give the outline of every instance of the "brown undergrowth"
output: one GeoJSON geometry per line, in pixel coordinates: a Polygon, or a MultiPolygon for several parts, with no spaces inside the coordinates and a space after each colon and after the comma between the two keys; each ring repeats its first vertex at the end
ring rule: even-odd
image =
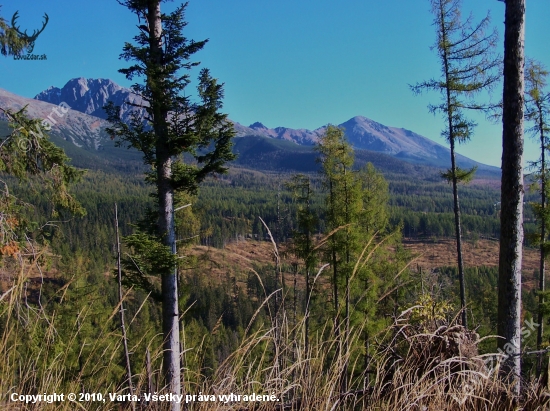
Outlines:
{"type": "MultiPolygon", "coordinates": [[[[382,410],[440,411],[479,410],[520,410],[531,411],[548,409],[548,390],[536,381],[522,381],[522,398],[514,399],[509,386],[499,378],[498,367],[487,362],[487,355],[478,355],[479,335],[448,319],[450,306],[432,301],[430,297],[419,296],[417,304],[405,310],[381,333],[372,337],[373,354],[366,368],[361,358],[364,351],[362,327],[351,328],[348,349],[344,350],[341,338],[335,338],[331,320],[311,335],[309,350],[305,351],[305,319],[291,320],[284,311],[272,312],[271,301],[277,291],[267,296],[259,310],[268,310],[270,321],[262,327],[244,330],[240,346],[209,376],[183,365],[184,395],[204,395],[209,401],[189,400],[186,410],[382,410]],[[244,401],[244,395],[270,396],[276,401],[244,401]],[[346,367],[349,379],[348,390],[341,390],[342,371],[346,367]],[[225,402],[219,396],[232,394],[242,397],[225,402]]],[[[158,338],[148,342],[153,366],[149,371],[146,366],[133,368],[134,389],[141,401],[110,401],[108,393],[127,394],[127,382],[121,361],[122,337],[117,321],[118,306],[98,324],[93,339],[87,338],[82,326],[94,313],[94,300],[83,304],[67,318],[61,315],[69,291],[70,281],[57,291],[55,310],[25,300],[25,285],[39,262],[39,255],[18,260],[19,271],[10,287],[0,297],[0,408],[7,410],[117,410],[121,409],[168,410],[167,402],[146,403],[144,395],[152,390],[164,393],[159,383],[161,353],[158,338]],[[91,401],[24,404],[10,400],[10,394],[55,393],[103,393],[106,402],[91,401]],[[77,358],[70,357],[76,346],[77,358]]],[[[184,333],[184,359],[201,355],[201,347],[186,346],[184,333]]]]}

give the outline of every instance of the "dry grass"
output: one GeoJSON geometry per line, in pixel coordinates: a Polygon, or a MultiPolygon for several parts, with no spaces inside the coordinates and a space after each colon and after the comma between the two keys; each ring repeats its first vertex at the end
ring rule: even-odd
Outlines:
{"type": "MultiPolygon", "coordinates": [[[[362,328],[352,328],[349,336],[349,352],[342,351],[342,341],[334,339],[331,320],[311,337],[309,353],[304,350],[304,318],[293,324],[283,313],[264,328],[254,331],[246,330],[239,348],[222,363],[211,377],[202,376],[198,370],[183,368],[185,393],[191,395],[207,394],[210,401],[190,401],[186,410],[262,410],[271,411],[294,410],[409,410],[413,411],[516,410],[534,411],[548,409],[548,390],[535,383],[523,382],[523,396],[516,401],[512,397],[510,388],[497,377],[497,372],[486,367],[485,358],[477,353],[478,335],[442,318],[419,318],[413,313],[427,307],[417,306],[404,312],[382,333],[372,337],[373,354],[366,370],[362,365],[362,328]],[[273,396],[277,401],[252,402],[244,401],[242,396],[254,394],[273,396]],[[341,392],[341,374],[347,363],[350,382],[348,391],[341,392]],[[218,396],[232,394],[241,395],[241,401],[221,402],[218,396]]],[[[19,260],[19,270],[10,288],[0,296],[0,393],[0,408],[7,410],[108,410],[129,409],[130,403],[84,401],[80,403],[63,402],[51,404],[40,403],[23,406],[9,401],[9,394],[13,392],[26,394],[84,392],[127,393],[124,370],[117,361],[122,350],[121,336],[117,329],[116,306],[107,320],[98,325],[97,337],[92,340],[84,338],[80,325],[93,314],[93,300],[74,313],[69,328],[58,313],[61,306],[51,313],[26,301],[25,284],[38,268],[38,258],[29,261],[19,260]],[[76,345],[86,347],[88,354],[76,372],[70,370],[69,347],[76,345]]],[[[254,264],[254,257],[268,263],[270,244],[261,242],[243,250],[243,246],[230,249],[232,255],[212,254],[213,258],[223,258],[233,264],[254,264]]],[[[135,390],[142,400],[137,404],[137,409],[168,410],[168,403],[145,404],[143,394],[148,392],[146,369],[134,369],[135,390]]],[[[149,341],[148,345],[156,368],[153,372],[153,381],[158,381],[161,354],[158,341],[149,341]]],[[[183,346],[186,356],[199,355],[200,347],[183,346]]],[[[59,304],[64,304],[68,285],[58,291],[59,304]]],[[[258,310],[268,309],[267,301],[274,297],[272,293],[258,310]]]]}
{"type": "MultiPolygon", "coordinates": [[[[189,254],[197,258],[200,262],[200,266],[193,269],[194,273],[205,274],[202,276],[215,284],[219,284],[228,279],[234,277],[239,287],[246,290],[246,282],[249,274],[254,272],[259,267],[272,267],[275,263],[275,255],[273,251],[272,243],[267,241],[260,241],[247,239],[236,242],[230,242],[222,249],[212,247],[200,246],[195,246],[189,250],[189,254]]],[[[296,259],[288,254],[288,245],[282,245],[280,251],[282,255],[285,255],[285,260],[288,268],[296,259]]],[[[288,285],[293,282],[293,274],[290,269],[282,270],[288,285]]],[[[305,289],[305,281],[302,275],[297,277],[297,287],[300,289],[305,289]]]]}
{"type": "MultiPolygon", "coordinates": [[[[199,246],[192,247],[191,254],[202,259],[199,270],[204,273],[204,277],[218,284],[230,277],[235,277],[239,286],[245,288],[248,274],[257,267],[264,267],[274,264],[274,254],[272,244],[267,241],[247,240],[229,243],[225,248],[219,249],[211,247],[199,246]]],[[[425,272],[444,266],[456,266],[456,244],[453,238],[441,238],[429,240],[403,239],[404,248],[411,252],[416,257],[411,268],[421,267],[425,272]]],[[[499,244],[496,240],[480,239],[474,242],[469,240],[463,242],[463,259],[466,267],[478,267],[483,266],[498,267],[499,244]]],[[[536,286],[536,280],[533,276],[534,271],[538,269],[539,259],[538,249],[524,247],[523,254],[524,287],[528,290],[536,286]]],[[[299,289],[305,289],[304,277],[299,275],[297,285],[299,289]]],[[[292,273],[285,273],[285,278],[288,284],[292,281],[292,273]]],[[[283,245],[281,253],[284,254],[288,246],[283,245]]],[[[290,264],[294,261],[286,261],[290,264]]]]}
{"type": "MultiPolygon", "coordinates": [[[[241,241],[228,243],[224,249],[202,246],[194,246],[189,253],[200,261],[194,271],[205,273],[204,277],[217,284],[221,283],[229,277],[235,277],[240,287],[245,287],[248,274],[257,267],[265,267],[274,264],[274,254],[271,242],[246,239],[241,241]]],[[[426,271],[432,270],[444,266],[456,266],[456,252],[454,239],[450,238],[428,239],[403,239],[404,247],[417,257],[413,264],[414,268],[419,267],[426,271]]],[[[493,240],[481,239],[474,242],[469,240],[464,242],[464,261],[466,267],[493,266],[498,266],[498,242],[493,240]]],[[[524,285],[528,288],[534,285],[533,271],[538,269],[538,250],[531,248],[523,248],[523,268],[525,275],[524,285]]],[[[41,283],[43,279],[57,281],[59,273],[54,270],[40,272],[34,268],[30,282],[34,285],[41,283]]],[[[0,291],[5,291],[13,279],[14,267],[0,267],[0,291]]],[[[302,289],[305,285],[302,276],[299,276],[297,286],[302,289]]],[[[285,254],[287,247],[283,244],[281,254],[285,254]]],[[[287,273],[287,280],[291,281],[291,274],[287,273]]],[[[106,276],[110,277],[111,273],[107,271],[106,276]]],[[[286,259],[289,264],[294,260],[286,259]]]]}
{"type": "Polygon", "coordinates": [[[236,277],[238,283],[245,283],[247,275],[249,272],[259,266],[266,266],[274,263],[274,255],[271,243],[264,241],[242,240],[244,241],[232,242],[222,249],[212,247],[200,246],[194,246],[190,251],[190,255],[194,256],[200,259],[200,266],[196,269],[206,271],[210,280],[220,283],[228,277],[236,277]]]}
{"type": "MultiPolygon", "coordinates": [[[[403,243],[405,248],[414,254],[419,256],[414,262],[425,270],[428,270],[444,266],[456,266],[456,243],[454,239],[450,238],[439,238],[431,240],[422,240],[404,239],[403,243]]],[[[499,241],[484,239],[480,239],[474,242],[469,240],[463,242],[463,253],[464,263],[466,267],[476,267],[483,266],[494,267],[498,266],[499,250],[499,241]]],[[[523,254],[523,271],[531,273],[538,268],[539,251],[531,248],[524,247],[523,254]]]]}

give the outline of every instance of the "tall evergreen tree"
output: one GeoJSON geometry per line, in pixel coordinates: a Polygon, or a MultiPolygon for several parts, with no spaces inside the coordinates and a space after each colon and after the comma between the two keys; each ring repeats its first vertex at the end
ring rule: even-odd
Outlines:
{"type": "Polygon", "coordinates": [[[498,347],[507,354],[500,369],[504,380],[513,381],[513,393],[519,397],[520,389],[521,359],[521,277],[523,230],[523,202],[524,194],[523,171],[523,156],[524,88],[524,74],[525,0],[506,0],[505,6],[504,58],[503,73],[503,109],[502,113],[503,133],[501,196],[501,211],[500,216],[501,228],[499,258],[498,303],[498,325],[497,332],[502,338],[498,340],[498,347]]]}
{"type": "Polygon", "coordinates": [[[461,0],[430,0],[437,34],[435,46],[440,59],[442,76],[438,79],[431,79],[411,87],[416,94],[428,89],[442,93],[442,103],[428,106],[432,113],[442,112],[446,125],[441,135],[449,142],[451,154],[451,168],[441,176],[452,184],[454,207],[456,244],[462,314],[462,324],[467,328],[466,301],[464,279],[464,270],[462,246],[462,231],[458,188],[458,184],[470,181],[476,169],[464,170],[459,168],[456,162],[456,144],[465,142],[470,139],[476,124],[464,115],[466,109],[484,110],[485,107],[473,101],[473,97],[492,86],[499,77],[496,70],[500,63],[492,54],[496,41],[496,31],[489,34],[486,31],[490,21],[488,16],[473,26],[471,17],[462,22],[460,10],[461,0]]]}
{"type": "Polygon", "coordinates": [[[305,262],[306,291],[304,312],[305,320],[305,348],[306,356],[309,351],[310,305],[311,301],[311,275],[316,266],[317,260],[316,243],[315,245],[314,236],[318,223],[318,217],[313,211],[312,206],[313,188],[309,177],[300,174],[295,176],[287,183],[287,187],[293,192],[293,196],[297,204],[297,227],[293,234],[293,239],[294,253],[305,262]]]}
{"type": "MultiPolygon", "coordinates": [[[[184,19],[186,4],[180,6],[170,14],[161,14],[161,0],[128,0],[120,2],[136,14],[141,24],[139,34],[134,38],[135,44],[126,43],[121,58],[136,63],[128,68],[119,70],[129,79],[142,78],[144,82],[132,85],[132,91],[143,98],[147,118],[141,118],[137,110],[130,124],[125,124],[120,118],[118,108],[111,104],[106,108],[110,121],[115,125],[108,131],[118,138],[120,143],[140,150],[143,154],[145,163],[152,167],[147,180],[154,185],[157,204],[157,219],[155,229],[158,242],[173,258],[163,261],[157,261],[151,266],[154,272],[161,276],[164,344],[163,375],[171,393],[181,394],[179,313],[178,300],[178,274],[175,257],[176,253],[175,194],[179,191],[194,193],[203,179],[211,173],[222,173],[226,171],[224,164],[234,158],[231,152],[231,140],[234,135],[233,127],[225,115],[219,112],[222,106],[223,88],[210,74],[207,69],[201,69],[198,87],[198,102],[193,102],[185,91],[190,81],[188,70],[199,64],[190,61],[191,57],[205,46],[207,41],[193,41],[184,37],[182,31],[187,24],[184,19]],[[194,158],[193,163],[184,162],[184,153],[194,158]]],[[[171,402],[171,410],[179,410],[179,403],[171,402]]]]}
{"type": "MultiPolygon", "coordinates": [[[[539,297],[537,340],[537,349],[541,351],[544,324],[543,319],[545,300],[545,263],[550,250],[550,243],[547,236],[550,231],[550,215],[547,210],[547,203],[549,184],[547,152],[550,148],[550,92],[545,91],[548,72],[541,64],[530,59],[527,64],[525,75],[526,88],[525,119],[534,125],[529,130],[538,141],[540,148],[540,156],[539,160],[531,163],[531,167],[535,169],[536,177],[539,182],[540,203],[531,203],[538,223],[539,229],[534,244],[538,243],[540,251],[539,266],[539,283],[538,287],[539,297]]],[[[540,353],[537,364],[537,376],[541,373],[543,357],[540,353]]]]}
{"type": "MultiPolygon", "coordinates": [[[[378,248],[383,242],[388,242],[389,237],[400,238],[397,234],[401,231],[398,227],[393,233],[389,234],[389,218],[388,205],[389,197],[388,184],[381,173],[376,170],[371,162],[360,170],[358,176],[361,182],[362,208],[359,217],[359,225],[363,242],[368,242],[359,258],[361,260],[357,266],[361,268],[358,277],[363,283],[362,295],[356,306],[361,310],[365,323],[363,330],[364,356],[364,370],[368,369],[370,358],[370,344],[371,336],[378,330],[375,318],[378,307],[379,277],[383,275],[384,269],[374,256],[368,257],[374,250],[385,253],[384,247],[378,248]]],[[[386,289],[393,287],[393,281],[385,277],[386,289]]],[[[370,374],[366,373],[364,387],[368,387],[370,374]]],[[[384,255],[384,263],[388,262],[388,256],[384,255]]],[[[393,271],[390,278],[396,276],[393,271]]]]}
{"type": "Polygon", "coordinates": [[[355,256],[359,249],[358,219],[361,209],[361,185],[356,173],[352,169],[354,160],[353,149],[345,139],[344,131],[337,127],[329,125],[324,136],[319,141],[317,148],[322,166],[323,183],[327,191],[326,206],[326,224],[329,233],[333,232],[330,238],[328,251],[332,268],[332,277],[335,337],[339,343],[339,357],[346,359],[342,365],[341,388],[342,392],[347,391],[347,360],[348,356],[350,323],[351,281],[355,256]],[[342,288],[344,292],[343,308],[340,301],[342,288]],[[342,316],[342,307],[345,312],[342,316]]]}

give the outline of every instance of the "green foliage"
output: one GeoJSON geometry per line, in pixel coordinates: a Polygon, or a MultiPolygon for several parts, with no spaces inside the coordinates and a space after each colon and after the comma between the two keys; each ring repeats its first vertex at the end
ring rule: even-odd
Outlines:
{"type": "MultiPolygon", "coordinates": [[[[451,168],[440,176],[452,183],[455,219],[455,233],[457,245],[457,258],[460,282],[461,304],[462,310],[466,309],[463,261],[462,250],[462,230],[457,183],[470,181],[476,169],[462,170],[456,164],[455,144],[464,142],[470,139],[476,124],[465,116],[465,110],[470,109],[488,112],[492,107],[480,104],[473,99],[482,92],[489,90],[499,78],[498,68],[501,62],[493,54],[497,38],[496,30],[490,34],[486,34],[490,16],[485,17],[478,25],[472,25],[471,17],[463,22],[460,14],[461,0],[430,0],[437,34],[437,38],[435,46],[441,62],[441,78],[428,80],[410,87],[418,94],[426,90],[438,91],[443,99],[440,104],[428,106],[432,113],[442,113],[446,125],[441,134],[450,143],[451,159],[451,168]]],[[[467,317],[464,310],[462,316],[462,324],[467,327],[467,317]]]]}
{"type": "MultiPolygon", "coordinates": [[[[322,169],[323,186],[326,192],[325,206],[326,234],[330,236],[326,250],[326,259],[331,263],[333,274],[332,280],[335,315],[339,315],[340,306],[339,299],[339,288],[349,291],[349,281],[352,275],[354,256],[358,255],[360,248],[357,226],[359,214],[361,210],[361,201],[360,182],[352,168],[353,164],[353,148],[346,142],[343,130],[333,126],[329,125],[324,136],[320,138],[317,148],[322,169]]],[[[350,305],[348,300],[346,306],[350,305]]]]}
{"type": "Polygon", "coordinates": [[[300,258],[305,262],[306,270],[312,271],[316,264],[317,258],[315,251],[314,235],[318,229],[319,221],[318,216],[313,209],[313,194],[312,184],[309,177],[302,174],[294,175],[287,183],[285,187],[291,191],[293,199],[297,203],[296,218],[296,229],[292,231],[294,251],[295,255],[300,258]]]}
{"type": "MultiPolygon", "coordinates": [[[[176,266],[176,257],[168,257],[168,253],[174,253],[176,246],[167,243],[171,226],[164,221],[167,208],[172,214],[178,205],[178,196],[196,193],[199,185],[208,174],[226,172],[225,163],[235,158],[231,151],[233,128],[226,115],[219,112],[222,107],[223,89],[205,68],[200,71],[198,89],[199,102],[193,102],[185,92],[190,81],[188,71],[199,63],[190,62],[191,56],[203,48],[207,41],[194,42],[183,37],[182,31],[187,24],[184,19],[185,4],[169,14],[162,16],[163,48],[155,48],[153,34],[142,25],[140,34],[134,38],[136,45],[126,43],[121,58],[137,62],[132,67],[119,70],[129,79],[145,77],[145,83],[132,85],[133,91],[143,99],[146,118],[141,118],[138,111],[134,111],[130,124],[124,123],[120,117],[120,108],[111,103],[104,107],[113,126],[107,130],[114,137],[118,138],[117,143],[143,152],[144,163],[152,168],[147,174],[146,181],[155,186],[155,211],[149,211],[139,225],[139,231],[124,241],[133,250],[131,261],[126,261],[125,266],[132,280],[144,287],[151,287],[146,278],[155,272],[159,275],[168,275],[176,266]],[[184,160],[189,157],[193,158],[192,163],[184,160]],[[171,193],[175,193],[175,203],[171,193]],[[158,241],[157,247],[152,243],[158,241]]],[[[178,223],[184,242],[198,234],[196,223],[193,231],[186,221],[186,210],[179,214],[184,222],[178,223]]],[[[125,5],[140,16],[147,16],[147,4],[127,1],[125,5]]]]}
{"type": "Polygon", "coordinates": [[[412,324],[418,324],[425,325],[428,323],[436,323],[440,321],[447,321],[454,310],[453,305],[447,301],[436,301],[431,294],[426,293],[419,296],[413,307],[411,307],[411,320],[412,324]]]}
{"type": "Polygon", "coordinates": [[[362,210],[360,218],[360,223],[367,236],[377,233],[383,233],[389,227],[389,215],[388,204],[390,200],[388,183],[382,174],[376,170],[372,163],[368,163],[360,172],[358,177],[361,181],[362,187],[362,210]]]}
{"type": "Polygon", "coordinates": [[[430,0],[437,34],[437,38],[434,48],[437,52],[441,62],[442,79],[432,79],[410,86],[414,93],[419,94],[426,90],[431,91],[438,91],[442,97],[442,103],[428,106],[432,113],[442,113],[445,120],[445,127],[441,135],[451,144],[452,167],[442,177],[456,184],[457,181],[469,181],[473,176],[475,169],[467,171],[458,169],[455,162],[454,144],[464,142],[470,139],[476,124],[465,117],[464,110],[469,109],[486,111],[491,109],[491,106],[479,104],[473,98],[483,91],[489,90],[499,78],[499,74],[496,70],[499,66],[499,60],[493,56],[492,51],[496,44],[497,36],[496,32],[486,34],[486,30],[489,24],[489,15],[476,25],[472,25],[471,17],[462,22],[460,8],[461,0],[430,0]]]}
{"type": "Polygon", "coordinates": [[[455,167],[455,170],[449,169],[445,172],[441,172],[441,177],[449,183],[452,183],[455,178],[457,182],[466,184],[472,181],[475,175],[476,169],[477,171],[477,166],[467,170],[462,169],[459,167],[455,167]]]}
{"type": "MultiPolygon", "coordinates": [[[[548,119],[548,113],[550,113],[550,92],[546,92],[548,71],[541,63],[528,58],[525,71],[526,93],[525,119],[533,124],[528,130],[536,139],[540,141],[541,134],[547,140],[550,132],[550,125],[548,119]]],[[[548,148],[548,141],[543,141],[545,148],[548,148]]]]}
{"type": "Polygon", "coordinates": [[[490,20],[488,15],[477,24],[472,24],[471,17],[463,21],[460,12],[461,0],[430,0],[437,34],[437,39],[434,47],[441,61],[442,73],[442,79],[431,79],[410,87],[417,94],[427,90],[439,91],[442,96],[442,102],[437,105],[429,105],[430,111],[435,113],[441,112],[445,118],[446,126],[441,135],[449,141],[463,142],[469,140],[475,123],[465,118],[464,109],[487,110],[492,107],[480,104],[472,100],[475,96],[493,86],[499,78],[498,69],[501,62],[492,54],[497,40],[496,31],[486,34],[490,20]]]}
{"type": "MultiPolygon", "coordinates": [[[[155,211],[148,213],[148,220],[142,222],[140,231],[126,239],[126,243],[135,253],[130,258],[136,269],[133,278],[142,287],[151,288],[147,277],[153,274],[161,276],[161,292],[163,315],[163,376],[171,391],[177,394],[181,392],[179,301],[179,275],[177,264],[178,254],[176,226],[177,193],[195,194],[200,183],[210,174],[227,172],[225,163],[236,158],[231,151],[231,141],[235,134],[232,124],[222,112],[223,87],[203,68],[199,74],[198,102],[192,102],[186,90],[190,82],[189,71],[199,64],[191,61],[191,57],[203,48],[207,41],[195,42],[184,37],[182,32],[187,24],[184,18],[186,4],[179,6],[170,14],[161,13],[161,0],[145,1],[128,0],[121,3],[147,23],[138,27],[140,33],[134,38],[135,44],[126,43],[120,58],[134,62],[132,66],[120,70],[128,79],[141,78],[143,82],[132,85],[132,91],[142,99],[141,107],[145,114],[135,109],[128,125],[120,117],[120,109],[111,102],[105,108],[109,121],[114,125],[106,130],[119,144],[142,151],[145,164],[152,168],[146,174],[146,181],[154,186],[155,211]]],[[[172,404],[173,409],[179,409],[179,404],[172,404]]],[[[126,261],[125,268],[131,267],[126,261]]]]}
{"type": "MultiPolygon", "coordinates": [[[[156,59],[158,57],[148,51],[150,44],[149,33],[143,30],[135,38],[137,45],[126,43],[121,57],[127,61],[133,60],[138,63],[120,71],[129,79],[144,77],[148,80],[143,84],[134,84],[131,89],[146,102],[145,107],[147,118],[142,118],[135,111],[130,124],[125,124],[119,117],[120,108],[111,103],[104,107],[113,126],[107,132],[119,139],[117,144],[135,148],[143,153],[145,165],[158,166],[160,158],[173,157],[172,172],[170,183],[174,190],[180,190],[192,193],[196,192],[199,183],[210,173],[224,173],[227,169],[223,164],[236,158],[231,151],[231,140],[235,134],[233,128],[226,115],[219,112],[222,107],[223,87],[216,79],[212,78],[208,69],[202,69],[199,76],[198,92],[199,102],[192,102],[188,95],[183,95],[190,81],[188,72],[181,74],[181,70],[187,71],[199,64],[189,61],[191,56],[203,48],[207,41],[191,41],[182,36],[182,30],[188,24],[184,21],[185,5],[179,7],[173,12],[162,16],[165,44],[161,65],[156,59]],[[192,155],[195,163],[184,163],[182,153],[192,155]]],[[[139,15],[147,13],[145,6],[129,1],[129,7],[139,15]]],[[[158,184],[156,172],[152,172],[149,179],[152,184],[158,184]]]]}
{"type": "MultiPolygon", "coordinates": [[[[543,342],[543,325],[544,319],[547,315],[546,304],[547,293],[545,289],[546,261],[550,251],[550,243],[548,239],[550,231],[550,215],[548,208],[547,200],[550,194],[547,155],[550,148],[550,125],[549,121],[550,113],[550,92],[545,91],[547,81],[548,71],[539,63],[528,59],[526,67],[525,81],[526,85],[525,94],[525,119],[534,125],[528,130],[539,140],[540,154],[539,160],[531,163],[530,167],[535,169],[535,178],[539,184],[540,202],[530,202],[538,227],[537,233],[531,233],[530,238],[532,243],[539,246],[540,253],[539,274],[538,295],[539,299],[537,320],[540,326],[537,332],[537,348],[541,350],[543,342]]],[[[541,374],[542,358],[538,358],[537,375],[541,374]]]]}
{"type": "MultiPolygon", "coordinates": [[[[405,262],[408,257],[399,251],[401,226],[393,227],[389,224],[389,212],[387,203],[389,199],[388,184],[381,174],[369,163],[360,171],[353,170],[354,157],[352,148],[346,141],[342,130],[329,125],[325,134],[320,140],[317,150],[320,154],[322,184],[326,194],[324,211],[326,243],[322,262],[331,263],[332,302],[335,339],[340,343],[334,354],[353,352],[349,337],[353,329],[361,329],[363,347],[361,355],[351,354],[350,363],[357,363],[361,357],[366,369],[372,350],[372,337],[388,326],[388,319],[398,308],[407,280],[405,262]],[[389,247],[395,247],[392,253],[389,247]]],[[[347,383],[348,371],[346,362],[341,376],[344,389],[347,383]]]]}
{"type": "MultiPolygon", "coordinates": [[[[546,79],[548,75],[548,71],[539,63],[533,60],[527,60],[526,74],[525,76],[526,86],[525,95],[526,93],[525,116],[526,120],[533,124],[529,131],[539,144],[540,156],[538,160],[530,163],[530,168],[535,170],[533,187],[535,185],[540,196],[539,202],[531,202],[531,206],[539,226],[539,230],[531,235],[532,243],[538,245],[542,245],[541,251],[546,248],[547,238],[550,231],[550,216],[547,206],[547,202],[550,192],[548,181],[548,162],[547,157],[550,146],[550,124],[549,120],[550,112],[550,92],[544,91],[547,84],[546,79]]],[[[548,254],[545,252],[542,257],[546,258],[548,254]]]]}
{"type": "MultiPolygon", "coordinates": [[[[5,56],[16,56],[22,53],[29,45],[25,38],[20,37],[15,29],[8,24],[4,17],[0,16],[0,53],[5,56]]],[[[0,9],[1,11],[1,4],[0,9]]]]}
{"type": "Polygon", "coordinates": [[[58,217],[60,212],[65,211],[74,215],[85,216],[85,210],[69,190],[69,186],[79,181],[85,172],[69,165],[70,159],[66,156],[62,149],[53,144],[42,128],[42,122],[37,119],[28,119],[25,108],[15,112],[0,107],[0,111],[9,119],[8,135],[0,139],[0,171],[4,180],[0,180],[3,187],[0,196],[0,257],[4,255],[13,256],[29,245],[28,237],[49,241],[53,223],[47,223],[41,226],[28,215],[32,213],[32,206],[16,197],[8,187],[7,181],[13,186],[23,183],[30,189],[38,192],[48,200],[48,217],[58,217]]]}
{"type": "Polygon", "coordinates": [[[431,79],[411,86],[413,92],[419,94],[426,90],[439,92],[442,97],[442,103],[435,105],[430,105],[429,110],[434,113],[442,113],[445,120],[445,127],[441,135],[451,144],[452,168],[441,176],[454,184],[458,181],[468,181],[472,178],[475,168],[468,171],[460,170],[455,165],[454,144],[464,142],[470,139],[476,124],[465,117],[464,110],[469,109],[487,111],[491,106],[480,104],[475,101],[474,97],[491,88],[499,78],[499,59],[493,56],[492,51],[496,45],[497,37],[496,31],[486,35],[486,30],[489,24],[489,15],[476,25],[472,25],[471,17],[462,22],[460,10],[461,0],[430,0],[437,34],[437,38],[434,48],[437,52],[441,62],[442,79],[431,79]]]}
{"type": "Polygon", "coordinates": [[[61,149],[51,142],[47,133],[44,133],[42,121],[38,119],[29,119],[26,114],[26,107],[17,112],[13,112],[7,109],[0,108],[10,121],[11,132],[0,141],[0,171],[16,177],[21,180],[25,180],[30,176],[44,176],[43,183],[50,193],[52,204],[60,208],[65,209],[73,213],[82,215],[86,212],[68,191],[68,186],[79,181],[85,172],[68,164],[70,160],[61,149]]]}
{"type": "Polygon", "coordinates": [[[141,232],[138,232],[124,238],[124,243],[129,249],[129,253],[123,258],[124,276],[124,284],[127,286],[135,286],[147,292],[152,292],[157,301],[161,299],[161,293],[155,287],[150,279],[151,277],[159,275],[168,275],[176,266],[177,262],[177,258],[169,247],[163,245],[156,236],[141,232]]]}

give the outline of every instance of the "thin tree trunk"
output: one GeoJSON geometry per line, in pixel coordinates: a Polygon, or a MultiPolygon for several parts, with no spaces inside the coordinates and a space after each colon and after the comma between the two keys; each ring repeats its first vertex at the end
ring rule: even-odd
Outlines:
{"type": "Polygon", "coordinates": [[[521,339],[521,273],[523,230],[523,199],[524,195],[523,174],[523,131],[524,109],[524,46],[525,0],[506,0],[505,5],[505,28],[504,41],[503,134],[501,201],[501,231],[499,261],[498,304],[498,335],[504,338],[498,340],[498,346],[507,355],[501,367],[502,378],[512,385],[513,395],[520,396],[520,383],[521,363],[520,359],[521,339]]]}
{"type": "Polygon", "coordinates": [[[456,167],[455,144],[454,139],[451,142],[451,163],[452,177],[453,195],[454,205],[455,227],[457,258],[459,280],[461,307],[461,315],[462,325],[466,328],[468,327],[467,320],[465,286],[465,281],[462,248],[462,237],[461,216],[458,192],[458,184],[456,172],[456,167]]]}
{"type": "MultiPolygon", "coordinates": [[[[350,253],[350,243],[349,226],[346,230],[346,267],[345,274],[346,272],[345,284],[345,324],[344,347],[343,356],[344,354],[344,362],[342,372],[342,377],[341,392],[344,393],[348,391],[348,369],[349,347],[350,321],[350,276],[349,267],[351,258],[350,253]]],[[[346,225],[351,223],[350,211],[349,209],[350,195],[349,188],[347,182],[347,176],[348,170],[344,166],[344,183],[345,207],[346,225]]]]}
{"type": "MultiPolygon", "coordinates": [[[[337,342],[338,351],[336,354],[336,358],[338,358],[340,354],[340,329],[339,310],[338,287],[338,274],[337,265],[336,246],[334,238],[331,238],[332,248],[331,252],[332,256],[333,278],[333,294],[335,315],[334,320],[334,326],[335,338],[337,342]]],[[[329,193],[331,204],[331,208],[333,213],[335,212],[333,186],[332,182],[331,180],[329,193]]]]}
{"type": "Polygon", "coordinates": [[[343,393],[347,392],[348,388],[348,369],[349,347],[350,321],[350,281],[349,274],[350,273],[346,272],[346,282],[345,305],[345,324],[344,347],[343,354],[344,358],[344,362],[342,370],[341,391],[343,393]]]}
{"type": "MultiPolygon", "coordinates": [[[[448,127],[451,157],[451,169],[454,209],[455,223],[455,230],[457,257],[457,261],[460,291],[461,307],[461,315],[462,325],[467,328],[466,304],[464,271],[462,251],[462,237],[460,215],[460,209],[457,184],[458,185],[455,149],[455,132],[453,122],[453,105],[451,96],[450,83],[451,82],[450,75],[449,61],[446,48],[443,48],[442,56],[444,65],[446,85],[446,98],[448,127]]],[[[445,44],[448,41],[445,20],[444,4],[440,2],[439,4],[441,24],[440,22],[442,40],[445,44]]]]}
{"type": "Polygon", "coordinates": [[[306,267],[306,295],[305,318],[305,350],[306,358],[308,358],[309,352],[309,331],[310,299],[310,294],[311,296],[310,287],[310,274],[309,267],[306,267]]]}
{"type": "MultiPolygon", "coordinates": [[[[122,280],[121,257],[121,252],[119,232],[118,211],[116,202],[115,205],[115,226],[116,234],[117,256],[118,287],[121,326],[122,332],[126,366],[129,392],[132,397],[134,393],[133,388],[131,366],[126,331],[124,310],[123,297],[122,280]]],[[[135,411],[135,403],[131,400],[131,408],[135,411]]]]}
{"type": "MultiPolygon", "coordinates": [[[[543,114],[540,105],[539,108],[539,121],[541,152],[541,207],[543,211],[543,216],[540,222],[540,253],[539,276],[539,302],[537,322],[538,326],[537,333],[537,350],[540,351],[542,349],[543,327],[543,310],[545,285],[545,261],[546,255],[545,251],[546,235],[546,217],[544,211],[546,207],[546,178],[545,155],[546,148],[545,145],[543,122],[543,114]]],[[[539,352],[537,365],[537,377],[540,377],[542,369],[542,364],[544,356],[543,354],[539,352]]]]}
{"type": "MultiPolygon", "coordinates": [[[[146,363],[147,383],[148,392],[152,393],[155,391],[153,387],[153,381],[152,370],[150,352],[148,347],[146,350],[146,363]]],[[[148,404],[147,402],[146,405],[148,404]]]]}
{"type": "MultiPolygon", "coordinates": [[[[308,253],[306,260],[306,295],[305,318],[305,349],[306,359],[310,358],[309,357],[309,317],[311,292],[310,285],[310,276],[311,255],[312,252],[311,247],[311,233],[309,229],[309,222],[306,237],[306,249],[308,253]]],[[[310,200],[311,192],[310,185],[310,181],[308,178],[307,189],[307,203],[306,203],[308,219],[310,214],[310,200]]]]}
{"type": "MultiPolygon", "coordinates": [[[[293,314],[292,337],[292,364],[295,364],[297,360],[297,352],[298,346],[296,338],[297,320],[297,284],[298,264],[294,262],[293,293],[293,314]]],[[[292,370],[292,384],[295,380],[295,367],[292,370]]],[[[292,388],[291,397],[293,399],[295,390],[292,388]]]]}

